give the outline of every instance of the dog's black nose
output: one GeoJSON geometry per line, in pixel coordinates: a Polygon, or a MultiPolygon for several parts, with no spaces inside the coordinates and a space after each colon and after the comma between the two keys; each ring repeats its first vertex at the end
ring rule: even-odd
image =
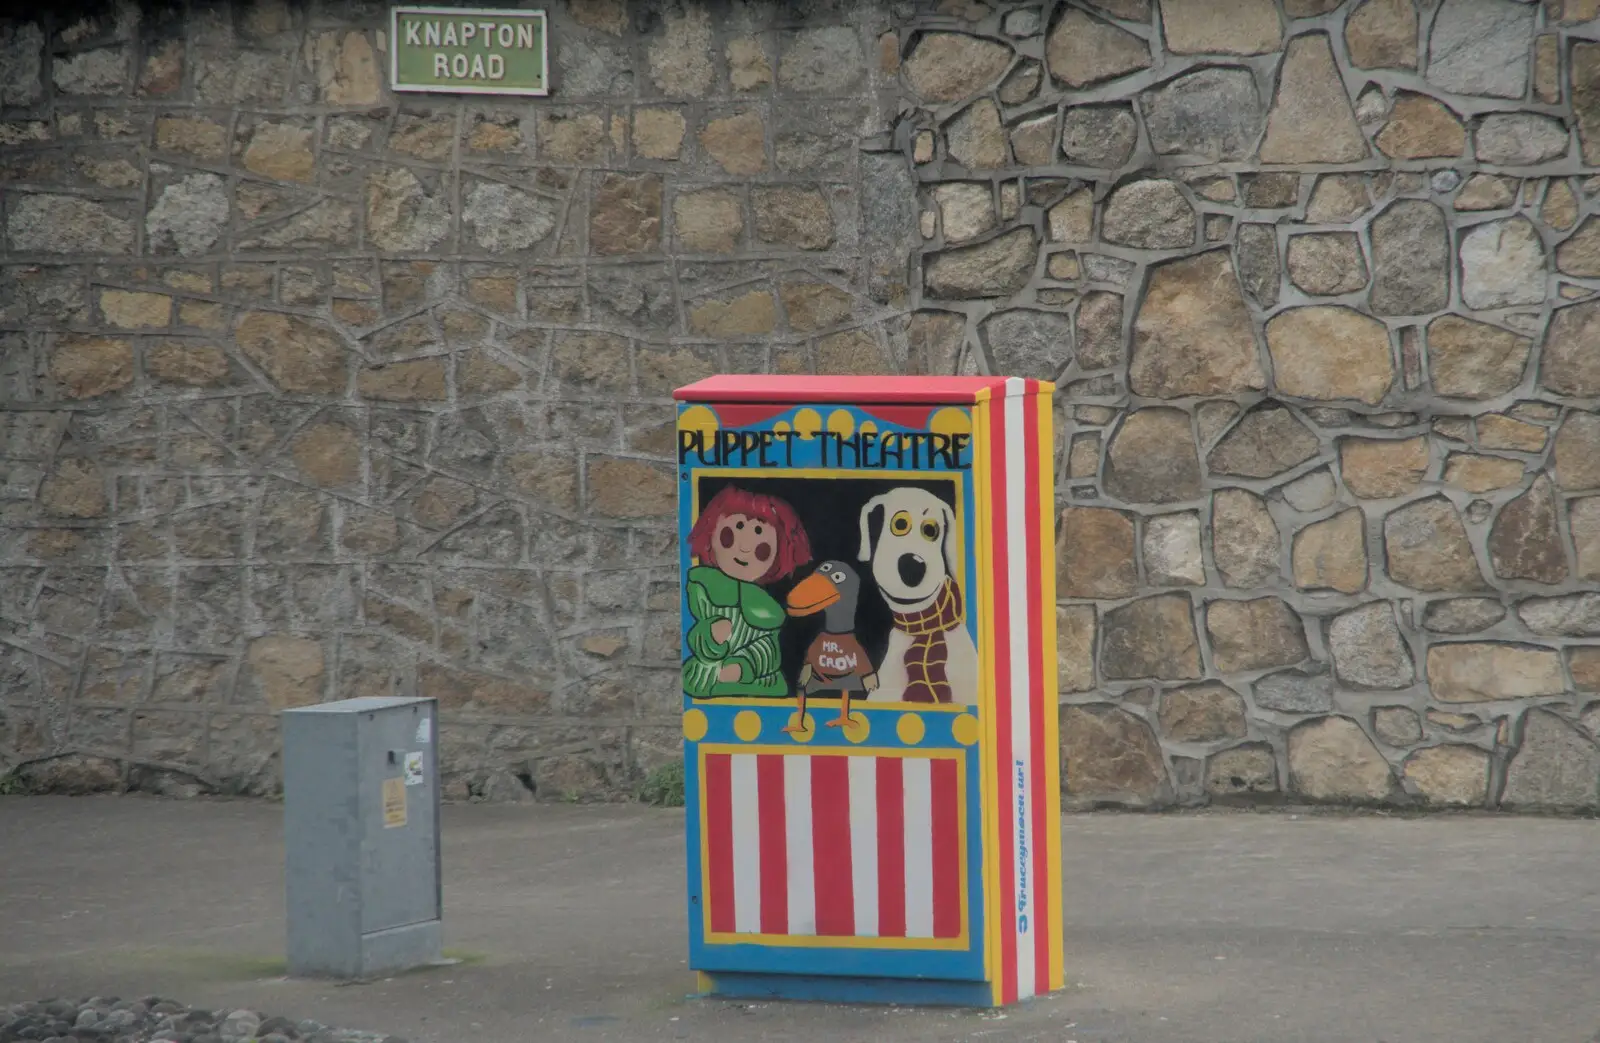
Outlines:
{"type": "Polygon", "coordinates": [[[897,563],[898,574],[901,580],[907,587],[914,588],[920,585],[927,572],[927,565],[924,559],[917,555],[908,553],[900,556],[897,563]]]}

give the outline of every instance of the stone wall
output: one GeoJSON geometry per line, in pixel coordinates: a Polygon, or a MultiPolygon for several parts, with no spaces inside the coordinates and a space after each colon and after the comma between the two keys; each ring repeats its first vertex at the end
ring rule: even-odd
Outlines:
{"type": "Polygon", "coordinates": [[[412,692],[440,697],[449,793],[506,799],[617,795],[678,752],[677,632],[669,389],[710,372],[1002,372],[1058,378],[1063,775],[1070,801],[1158,806],[1219,798],[1575,808],[1600,803],[1600,240],[1600,12],[1595,0],[1086,0],[1052,4],[575,1],[550,7],[555,94],[546,102],[389,94],[380,3],[202,5],[0,25],[0,404],[0,764],[38,785],[264,792],[276,786],[275,710],[325,698],[412,692]]]}
{"type": "Polygon", "coordinates": [[[1468,806],[1595,806],[1600,779],[1600,468],[1600,280],[1600,5],[1590,2],[1351,0],[1093,0],[1041,10],[952,3],[914,21],[904,64],[924,234],[919,326],[966,369],[1060,377],[1059,617],[1065,788],[1078,804],[1272,798],[1468,806]]]}
{"type": "Polygon", "coordinates": [[[718,371],[887,370],[905,365],[906,260],[915,243],[915,202],[909,170],[891,141],[895,53],[885,11],[860,3],[674,5],[595,0],[550,6],[554,93],[549,101],[392,94],[386,88],[385,4],[194,4],[187,15],[126,7],[90,17],[0,25],[0,184],[4,184],[0,302],[0,775],[22,762],[33,785],[264,792],[277,786],[275,710],[342,697],[418,693],[440,698],[447,793],[504,798],[618,795],[680,748],[672,388],[718,371]]]}

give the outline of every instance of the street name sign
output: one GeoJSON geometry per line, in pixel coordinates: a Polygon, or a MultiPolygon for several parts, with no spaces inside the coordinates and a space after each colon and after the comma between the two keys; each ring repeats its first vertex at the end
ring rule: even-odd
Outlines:
{"type": "Polygon", "coordinates": [[[412,92],[548,96],[549,92],[548,21],[543,10],[419,7],[392,8],[391,35],[391,85],[395,91],[412,92]]]}

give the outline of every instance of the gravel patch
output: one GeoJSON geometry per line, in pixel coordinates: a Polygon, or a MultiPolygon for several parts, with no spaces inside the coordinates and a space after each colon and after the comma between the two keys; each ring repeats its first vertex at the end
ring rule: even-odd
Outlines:
{"type": "Polygon", "coordinates": [[[112,997],[95,997],[79,1001],[52,999],[0,1007],[0,1043],[225,1043],[407,1043],[403,1039],[378,1033],[339,1029],[308,1020],[297,1021],[246,1010],[207,1010],[156,997],[128,1000],[112,997]]]}

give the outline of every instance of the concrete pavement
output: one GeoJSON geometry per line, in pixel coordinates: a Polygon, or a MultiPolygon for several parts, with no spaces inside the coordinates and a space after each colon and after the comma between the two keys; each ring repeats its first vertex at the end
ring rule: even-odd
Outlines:
{"type": "Polygon", "coordinates": [[[1068,992],[1002,1014],[710,1002],[685,999],[680,813],[631,807],[457,806],[445,808],[446,936],[458,964],[361,986],[283,980],[281,807],[255,802],[122,798],[0,798],[0,1003],[58,995],[159,993],[187,1003],[242,1007],[405,1036],[417,1043],[675,1040],[1032,1040],[1087,1043],[1585,1043],[1600,1031],[1600,822],[1471,815],[1424,818],[1212,812],[1168,816],[1070,815],[1065,823],[1068,992]]]}

